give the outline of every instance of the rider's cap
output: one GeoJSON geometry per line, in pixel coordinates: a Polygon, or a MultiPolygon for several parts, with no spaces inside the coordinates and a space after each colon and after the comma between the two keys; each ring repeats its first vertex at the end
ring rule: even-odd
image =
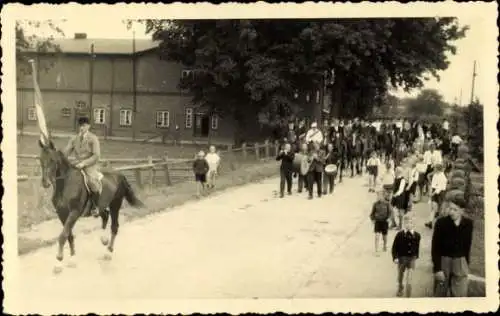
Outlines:
{"type": "Polygon", "coordinates": [[[78,125],[89,124],[90,124],[90,122],[88,118],[86,117],[79,117],[78,121],[78,125]]]}

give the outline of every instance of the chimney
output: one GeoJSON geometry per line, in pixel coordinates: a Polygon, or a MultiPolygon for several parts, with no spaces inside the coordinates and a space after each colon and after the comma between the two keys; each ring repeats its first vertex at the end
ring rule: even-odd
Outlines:
{"type": "Polygon", "coordinates": [[[79,39],[85,39],[87,38],[87,34],[85,33],[75,33],[74,38],[74,39],[78,40],[79,39]]]}

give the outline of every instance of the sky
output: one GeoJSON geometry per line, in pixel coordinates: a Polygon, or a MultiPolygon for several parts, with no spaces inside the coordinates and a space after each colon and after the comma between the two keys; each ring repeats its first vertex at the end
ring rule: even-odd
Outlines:
{"type": "MultiPolygon", "coordinates": [[[[470,26],[465,38],[455,42],[457,53],[449,56],[450,65],[446,70],[439,73],[442,79],[438,82],[434,77],[425,82],[425,88],[437,89],[444,97],[445,101],[465,105],[471,100],[472,77],[474,60],[476,60],[475,96],[485,104],[497,105],[496,96],[491,94],[492,86],[490,80],[496,76],[497,67],[496,60],[485,54],[492,49],[496,51],[496,42],[486,39],[484,30],[491,26],[490,22],[480,17],[458,17],[459,24],[470,26]]],[[[118,18],[111,18],[107,17],[105,22],[86,23],[82,26],[81,20],[75,20],[57,21],[57,25],[64,31],[66,37],[73,37],[74,33],[87,33],[88,38],[132,38],[132,30],[128,30],[124,22],[118,18]]],[[[146,35],[144,26],[137,23],[134,27],[136,38],[150,38],[150,35],[146,35]]],[[[416,96],[420,90],[413,90],[409,93],[399,90],[394,93],[399,97],[416,96]]]]}

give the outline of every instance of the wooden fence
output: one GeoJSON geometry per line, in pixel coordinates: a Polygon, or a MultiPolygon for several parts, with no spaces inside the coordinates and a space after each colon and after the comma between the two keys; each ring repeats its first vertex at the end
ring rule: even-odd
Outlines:
{"type": "MultiPolygon", "coordinates": [[[[170,186],[193,179],[192,164],[194,158],[171,159],[166,156],[158,158],[149,157],[140,159],[130,158],[101,159],[101,170],[111,170],[118,171],[124,174],[135,189],[146,191],[150,191],[156,188],[170,186]]],[[[22,172],[17,176],[18,184],[19,208],[23,202],[25,208],[36,208],[44,201],[50,201],[50,197],[47,192],[52,190],[46,190],[41,187],[41,172],[37,156],[19,154],[18,159],[18,169],[22,172]]],[[[218,152],[221,158],[220,174],[224,174],[248,164],[273,158],[278,154],[279,144],[266,141],[264,143],[244,144],[239,148],[234,148],[230,146],[225,150],[218,152]]]]}

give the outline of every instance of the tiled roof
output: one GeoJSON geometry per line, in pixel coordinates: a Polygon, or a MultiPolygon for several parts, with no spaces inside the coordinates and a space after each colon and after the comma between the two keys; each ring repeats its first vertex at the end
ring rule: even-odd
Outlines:
{"type": "MultiPolygon", "coordinates": [[[[54,39],[52,42],[57,45],[63,53],[90,53],[91,44],[94,44],[94,50],[95,54],[122,54],[127,55],[133,53],[133,39],[54,39]]],[[[158,47],[159,42],[148,39],[135,39],[135,52],[145,51],[153,48],[158,47]]],[[[34,49],[30,50],[34,52],[34,49]]]]}

